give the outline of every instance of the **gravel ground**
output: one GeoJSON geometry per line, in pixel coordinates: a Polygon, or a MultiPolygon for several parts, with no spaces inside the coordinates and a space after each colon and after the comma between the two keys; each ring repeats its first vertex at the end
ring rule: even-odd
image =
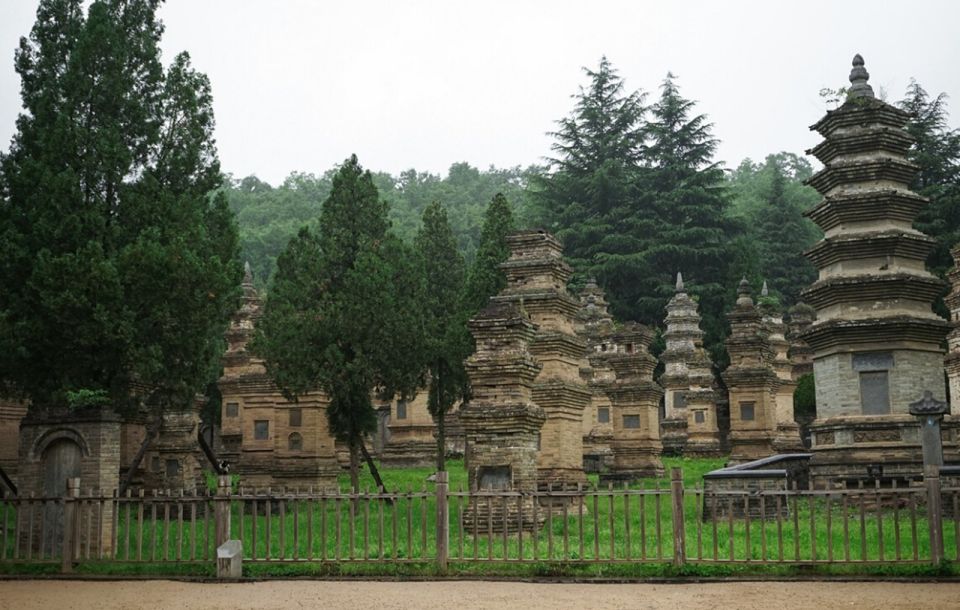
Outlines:
{"type": "Polygon", "coordinates": [[[311,581],[274,581],[237,584],[206,584],[166,581],[90,582],[80,581],[0,581],[0,608],[14,610],[127,609],[153,608],[234,610],[241,609],[342,608],[364,610],[414,608],[445,610],[466,610],[492,608],[546,608],[564,610],[576,608],[617,609],[669,608],[705,610],[711,608],[754,610],[758,609],[827,608],[940,609],[960,609],[960,583],[916,583],[766,582],[687,584],[564,584],[468,581],[421,582],[311,581]]]}

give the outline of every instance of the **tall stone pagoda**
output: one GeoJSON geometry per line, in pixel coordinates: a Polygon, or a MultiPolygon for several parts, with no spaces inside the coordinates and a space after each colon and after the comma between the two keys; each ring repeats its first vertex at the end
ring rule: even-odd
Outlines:
{"type": "Polygon", "coordinates": [[[254,286],[251,269],[246,265],[241,306],[226,331],[227,349],[223,357],[223,373],[218,383],[222,398],[220,457],[229,463],[231,473],[240,474],[242,486],[336,489],[339,470],[333,438],[330,434],[326,416],[328,398],[322,392],[313,392],[300,397],[296,402],[287,400],[267,375],[263,361],[250,353],[247,347],[254,334],[254,327],[261,314],[262,302],[254,286]]]}
{"type": "MultiPolygon", "coordinates": [[[[929,390],[938,401],[945,398],[942,342],[949,326],[930,309],[944,284],[925,269],[924,261],[935,240],[912,228],[912,222],[927,200],[910,191],[908,186],[918,169],[905,158],[913,138],[903,129],[910,115],[874,97],[861,55],[854,58],[846,102],[812,126],[825,140],[809,151],[826,166],[807,181],[824,199],[806,214],[824,230],[824,238],[806,253],[819,270],[818,280],[803,292],[804,300],[817,310],[817,318],[801,337],[813,348],[818,420],[811,426],[814,456],[811,461],[811,475],[822,484],[838,484],[865,476],[880,463],[885,477],[920,473],[919,427],[907,407],[929,390]]],[[[944,445],[947,452],[956,452],[955,442],[944,445]]]]}
{"type": "Polygon", "coordinates": [[[778,382],[775,399],[774,419],[776,423],[776,430],[773,442],[776,453],[791,453],[804,450],[800,436],[799,427],[794,418],[794,392],[797,385],[793,378],[793,367],[788,355],[790,344],[786,338],[787,326],[783,321],[782,311],[776,298],[770,296],[766,282],[764,282],[761,292],[760,310],[762,315],[762,322],[772,354],[771,365],[778,378],[778,382]]]}
{"type": "MultiPolygon", "coordinates": [[[[546,418],[543,409],[532,402],[534,380],[542,368],[530,352],[529,345],[534,338],[536,329],[517,303],[506,301],[492,301],[468,324],[476,343],[476,351],[465,363],[472,390],[472,398],[460,409],[460,419],[466,439],[466,461],[470,490],[509,490],[528,494],[538,490],[537,460],[541,429],[546,418]]],[[[534,521],[533,495],[522,495],[519,503],[512,501],[500,505],[482,497],[472,496],[462,518],[463,527],[475,533],[487,531],[488,523],[497,532],[533,531],[542,524],[534,521]]]]}
{"type": "Polygon", "coordinates": [[[612,352],[613,319],[608,310],[608,306],[603,289],[591,277],[580,294],[581,307],[576,320],[575,333],[586,341],[588,366],[581,368],[581,377],[590,391],[591,398],[583,416],[583,444],[584,468],[586,472],[601,472],[612,466],[612,451],[610,444],[613,432],[611,422],[611,405],[607,390],[615,380],[615,374],[606,359],[612,352]]]}
{"type": "Polygon", "coordinates": [[[584,411],[591,399],[591,393],[580,377],[580,369],[585,366],[585,342],[574,333],[575,318],[580,308],[579,301],[568,293],[566,285],[572,273],[571,268],[562,260],[562,245],[553,235],[541,230],[513,232],[507,239],[511,252],[510,258],[501,265],[507,279],[507,287],[493,300],[518,304],[529,316],[537,330],[529,349],[542,367],[533,387],[533,401],[545,411],[546,419],[542,429],[538,466],[538,479],[541,487],[571,488],[587,483],[583,468],[582,420],[584,411]]]}
{"type": "Polygon", "coordinates": [[[786,337],[789,343],[788,355],[792,368],[791,376],[795,382],[805,375],[813,373],[813,351],[801,336],[814,321],[817,312],[811,307],[801,302],[791,307],[788,311],[788,328],[786,337]]]}
{"type": "Polygon", "coordinates": [[[659,381],[664,390],[664,418],[661,424],[661,438],[665,453],[704,456],[714,456],[720,454],[720,439],[717,421],[716,398],[711,360],[703,346],[703,338],[697,304],[686,291],[681,273],[678,272],[674,295],[667,305],[666,330],[664,334],[666,348],[661,357],[666,369],[659,381]]]}
{"type": "Polygon", "coordinates": [[[947,337],[948,351],[945,361],[945,365],[949,386],[949,393],[951,404],[951,414],[956,415],[960,414],[960,243],[952,249],[951,253],[954,260],[954,267],[947,273],[951,284],[951,291],[945,298],[945,302],[950,312],[951,330],[947,337]]]}
{"type": "Polygon", "coordinates": [[[657,361],[648,351],[654,333],[647,327],[634,322],[628,322],[612,336],[612,353],[606,358],[616,377],[615,383],[607,391],[611,404],[613,465],[608,471],[600,474],[601,483],[610,481],[628,483],[644,478],[663,476],[664,470],[661,459],[662,449],[659,431],[659,403],[664,391],[652,378],[657,361]]]}
{"type": "Polygon", "coordinates": [[[775,354],[767,339],[768,335],[761,313],[754,303],[748,281],[744,278],[740,283],[735,308],[727,316],[732,330],[726,342],[731,364],[722,375],[729,392],[731,463],[736,464],[767,457],[776,453],[774,444],[777,428],[777,397],[780,379],[773,365],[775,354]]]}

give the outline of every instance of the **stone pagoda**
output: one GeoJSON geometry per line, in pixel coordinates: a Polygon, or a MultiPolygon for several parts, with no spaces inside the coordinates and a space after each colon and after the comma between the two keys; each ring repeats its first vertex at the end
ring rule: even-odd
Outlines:
{"type": "Polygon", "coordinates": [[[546,421],[542,427],[538,467],[538,478],[541,488],[572,488],[587,483],[583,468],[582,420],[584,411],[591,400],[591,393],[579,375],[585,365],[586,344],[574,332],[575,318],[580,308],[579,301],[568,294],[566,284],[573,271],[562,259],[562,245],[553,235],[541,230],[513,232],[506,240],[511,251],[510,258],[501,265],[507,279],[507,287],[493,300],[518,304],[538,329],[529,349],[542,367],[533,387],[533,401],[544,410],[546,421]]]}
{"type": "Polygon", "coordinates": [[[777,395],[781,380],[773,366],[775,354],[768,340],[768,333],[763,321],[763,316],[754,303],[748,281],[744,278],[740,283],[735,308],[727,316],[732,330],[726,342],[731,363],[722,375],[729,392],[731,464],[741,463],[767,457],[775,453],[774,444],[777,428],[777,395]]]}
{"type": "Polygon", "coordinates": [[[437,428],[428,408],[428,388],[424,387],[410,400],[399,398],[391,401],[390,414],[387,425],[388,433],[379,459],[384,466],[397,467],[428,467],[437,463],[437,445],[434,435],[437,428]]]}
{"type": "Polygon", "coordinates": [[[659,381],[664,390],[664,418],[661,422],[661,438],[665,453],[679,455],[715,456],[720,454],[720,444],[712,363],[703,345],[703,334],[696,302],[687,294],[681,273],[678,272],[674,295],[667,305],[666,330],[664,334],[666,348],[661,357],[666,369],[659,381]]]}
{"type": "MultiPolygon", "coordinates": [[[[904,128],[910,115],[874,97],[861,55],[854,56],[847,101],[812,126],[825,140],[809,151],[826,166],[807,181],[824,199],[806,214],[824,230],[824,238],[806,253],[819,270],[819,279],[804,292],[804,300],[817,310],[817,318],[801,337],[813,348],[818,418],[811,427],[814,456],[811,461],[811,475],[821,484],[845,484],[869,476],[875,479],[879,464],[885,478],[918,473],[922,470],[917,420],[909,414],[908,405],[930,391],[937,401],[945,398],[942,342],[949,326],[932,311],[931,305],[944,284],[926,270],[924,262],[935,241],[912,227],[912,222],[927,200],[908,190],[918,168],[905,158],[912,140],[904,128]]],[[[955,440],[944,447],[948,454],[956,450],[955,440]]]]}
{"type": "Polygon", "coordinates": [[[955,415],[960,414],[960,243],[952,249],[951,253],[954,260],[954,267],[947,273],[951,284],[951,290],[944,300],[950,312],[951,330],[947,337],[948,347],[948,353],[945,360],[945,365],[949,386],[949,395],[951,403],[951,413],[955,415]]]}
{"type": "Polygon", "coordinates": [[[771,363],[779,381],[776,391],[774,417],[776,424],[776,430],[773,443],[776,453],[787,453],[798,452],[804,449],[801,441],[799,427],[794,418],[794,392],[797,385],[793,378],[793,367],[788,355],[790,344],[786,338],[787,326],[784,322],[778,300],[770,295],[765,281],[762,288],[760,309],[762,317],[762,322],[773,357],[771,363]]]}
{"type": "MultiPolygon", "coordinates": [[[[492,301],[468,324],[476,343],[476,351],[465,363],[472,390],[472,398],[460,410],[460,419],[466,439],[466,462],[470,489],[475,491],[508,490],[529,494],[537,490],[537,460],[541,429],[546,418],[543,409],[532,402],[533,384],[542,367],[530,352],[529,346],[537,330],[516,302],[492,301]]],[[[462,518],[463,527],[475,534],[486,531],[489,523],[498,532],[530,531],[541,526],[534,519],[533,495],[522,495],[519,503],[512,500],[504,505],[482,497],[471,496],[462,518]]]]}
{"type": "Polygon", "coordinates": [[[583,464],[586,472],[602,472],[612,465],[612,450],[610,446],[613,431],[610,418],[611,408],[607,390],[615,380],[615,374],[607,362],[607,356],[612,353],[611,341],[614,330],[613,318],[609,313],[604,291],[599,287],[594,279],[589,279],[580,294],[581,308],[577,316],[575,331],[587,344],[587,367],[581,368],[581,376],[591,393],[591,398],[583,417],[583,464]]]}
{"type": "Polygon", "coordinates": [[[788,355],[792,368],[791,376],[795,382],[805,375],[813,374],[813,351],[807,343],[800,337],[814,321],[816,312],[812,307],[801,302],[791,307],[788,311],[788,328],[786,337],[789,343],[788,355]]]}
{"type": "Polygon", "coordinates": [[[659,427],[659,403],[663,395],[663,389],[652,379],[657,360],[647,351],[653,339],[653,332],[647,327],[634,322],[627,322],[611,339],[612,354],[607,357],[608,364],[615,371],[616,380],[607,390],[611,403],[613,465],[608,471],[600,474],[600,482],[616,482],[629,483],[643,478],[663,476],[664,470],[661,459],[662,449],[659,427]]]}
{"type": "Polygon", "coordinates": [[[262,302],[254,286],[250,266],[246,265],[241,306],[226,331],[227,350],[223,357],[223,373],[218,383],[222,398],[222,416],[219,457],[227,461],[231,473],[241,475],[241,485],[258,487],[336,489],[339,469],[333,438],[330,434],[326,414],[328,399],[322,392],[311,392],[294,401],[287,400],[267,375],[263,361],[250,353],[247,347],[254,334],[254,327],[261,314],[262,302]]]}

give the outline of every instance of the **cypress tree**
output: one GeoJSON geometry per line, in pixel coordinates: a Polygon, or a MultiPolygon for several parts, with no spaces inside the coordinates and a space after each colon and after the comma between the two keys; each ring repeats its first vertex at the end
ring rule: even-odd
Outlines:
{"type": "Polygon", "coordinates": [[[435,201],[424,209],[421,228],[415,239],[415,247],[426,290],[421,304],[425,331],[423,351],[428,373],[429,390],[428,407],[437,425],[437,467],[439,471],[445,470],[445,416],[454,405],[464,397],[467,383],[464,361],[469,355],[472,347],[460,298],[464,284],[464,261],[457,249],[455,237],[448,222],[446,210],[440,203],[435,201]]]}
{"type": "Polygon", "coordinates": [[[92,2],[85,16],[78,0],[42,0],[30,36],[22,38],[15,57],[24,108],[8,153],[0,161],[0,281],[5,287],[0,296],[0,381],[6,394],[28,399],[35,405],[133,407],[146,401],[158,408],[187,405],[218,369],[223,330],[236,303],[241,275],[234,222],[223,197],[210,195],[220,184],[221,176],[212,134],[214,123],[209,80],[191,68],[188,54],[181,53],[166,71],[160,63],[158,46],[163,29],[155,14],[158,2],[105,0],[92,2]]]}
{"type": "Polygon", "coordinates": [[[369,171],[363,171],[355,155],[348,159],[333,177],[331,193],[323,203],[317,233],[304,228],[278,259],[278,267],[252,347],[264,357],[268,373],[286,395],[295,399],[298,395],[319,389],[329,395],[328,420],[331,433],[350,447],[351,480],[355,491],[359,491],[359,460],[362,452],[379,486],[379,474],[363,443],[363,436],[376,430],[376,418],[371,398],[375,392],[385,398],[398,394],[406,397],[415,392],[421,379],[423,322],[419,307],[424,297],[422,282],[412,251],[390,232],[386,204],[381,199],[369,171]]]}
{"type": "Polygon", "coordinates": [[[490,297],[499,293],[506,285],[506,278],[498,266],[509,258],[510,251],[506,241],[507,236],[514,230],[514,222],[511,207],[505,196],[499,193],[493,197],[484,214],[484,221],[476,257],[469,270],[462,298],[462,307],[467,320],[485,307],[490,297]]]}

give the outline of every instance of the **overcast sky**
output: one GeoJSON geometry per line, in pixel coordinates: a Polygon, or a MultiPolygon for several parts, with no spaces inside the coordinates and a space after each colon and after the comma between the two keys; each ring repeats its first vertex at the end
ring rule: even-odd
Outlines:
{"type": "MultiPolygon", "coordinates": [[[[846,86],[853,53],[863,54],[874,89],[898,101],[913,76],[930,92],[953,95],[951,125],[960,125],[960,1],[931,1],[670,1],[422,1],[168,0],[159,12],[167,28],[162,43],[165,64],[180,50],[190,51],[195,66],[211,78],[217,122],[216,134],[223,169],[239,177],[253,173],[275,184],[293,170],[321,173],[354,152],[367,168],[397,173],[409,167],[443,174],[452,162],[466,161],[478,167],[530,165],[548,155],[554,121],[570,113],[576,88],[586,82],[580,67],[594,67],[605,53],[630,88],[648,91],[651,103],[666,72],[676,73],[683,96],[697,100],[699,111],[708,115],[721,142],[718,156],[733,168],[745,157],[759,159],[780,149],[800,153],[818,141],[808,129],[827,109],[819,90],[846,86]]],[[[0,148],[7,148],[20,107],[19,79],[13,69],[13,51],[34,22],[36,0],[0,0],[0,148]]]]}

